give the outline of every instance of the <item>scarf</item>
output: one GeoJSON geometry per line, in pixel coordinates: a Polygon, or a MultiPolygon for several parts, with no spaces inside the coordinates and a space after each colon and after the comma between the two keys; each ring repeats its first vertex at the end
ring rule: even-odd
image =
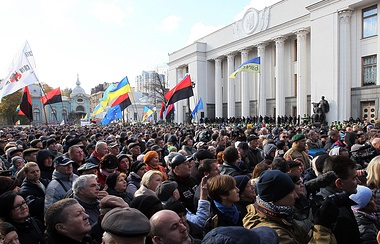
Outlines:
{"type": "Polygon", "coordinates": [[[214,200],[214,203],[217,209],[225,216],[229,219],[236,225],[239,219],[239,213],[237,208],[234,204],[230,207],[224,205],[214,200]]]}
{"type": "Polygon", "coordinates": [[[255,206],[258,211],[267,216],[272,217],[278,218],[282,218],[290,222],[293,220],[295,210],[291,207],[287,206],[278,206],[273,204],[273,202],[267,202],[263,200],[258,196],[257,195],[255,206]]]}

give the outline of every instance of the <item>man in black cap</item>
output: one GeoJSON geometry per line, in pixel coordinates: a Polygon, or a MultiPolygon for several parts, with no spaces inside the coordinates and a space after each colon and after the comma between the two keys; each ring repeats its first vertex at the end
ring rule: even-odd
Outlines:
{"type": "Polygon", "coordinates": [[[52,138],[47,140],[46,145],[47,150],[51,150],[50,151],[54,156],[55,157],[60,156],[63,154],[59,152],[58,153],[57,147],[57,143],[55,139],[52,138]]]}
{"type": "Polygon", "coordinates": [[[128,144],[128,148],[132,156],[134,162],[135,161],[136,161],[138,156],[141,154],[141,150],[140,146],[138,142],[132,142],[128,144]]]}
{"type": "Polygon", "coordinates": [[[61,156],[54,159],[54,163],[55,169],[53,173],[53,177],[46,190],[45,201],[45,211],[54,203],[66,197],[66,193],[71,189],[73,183],[78,176],[73,173],[72,160],[64,156],[61,156]]]}
{"type": "Polygon", "coordinates": [[[180,201],[183,202],[188,210],[195,214],[196,213],[196,209],[193,201],[194,197],[195,191],[199,183],[196,179],[191,176],[191,167],[193,167],[192,156],[187,158],[182,155],[176,155],[172,160],[170,165],[171,169],[168,175],[168,179],[172,181],[176,181],[178,184],[178,189],[180,193],[180,201]]]}
{"type": "Polygon", "coordinates": [[[294,206],[297,195],[294,190],[295,186],[290,177],[286,174],[278,170],[266,170],[261,175],[256,185],[258,195],[255,203],[247,206],[248,213],[243,220],[243,224],[245,228],[250,229],[265,226],[273,228],[277,232],[280,243],[336,243],[335,237],[331,233],[332,224],[336,221],[338,214],[338,207],[331,201],[325,201],[317,212],[314,218],[314,224],[312,240],[309,241],[308,232],[300,227],[294,220],[294,206]]]}
{"type": "Polygon", "coordinates": [[[259,146],[258,141],[259,137],[253,134],[247,137],[247,141],[249,146],[249,150],[248,157],[250,161],[250,166],[254,168],[257,164],[261,162],[264,158],[262,150],[259,148],[257,147],[259,146]]]}
{"type": "Polygon", "coordinates": [[[146,236],[148,236],[150,232],[150,226],[149,219],[143,214],[139,210],[132,208],[120,208],[118,207],[113,209],[106,213],[101,223],[102,228],[104,229],[103,239],[103,243],[107,244],[112,243],[129,243],[144,244],[145,242],[146,236]]]}

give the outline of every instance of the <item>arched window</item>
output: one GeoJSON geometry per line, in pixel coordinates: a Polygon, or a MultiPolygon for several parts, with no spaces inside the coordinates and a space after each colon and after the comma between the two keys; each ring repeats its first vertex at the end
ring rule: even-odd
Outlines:
{"type": "Polygon", "coordinates": [[[40,110],[37,108],[36,107],[33,111],[33,120],[36,121],[41,121],[41,119],[40,110]]]}
{"type": "Polygon", "coordinates": [[[82,106],[80,105],[76,107],[76,112],[84,112],[85,110],[86,109],[82,106]]]}
{"type": "Polygon", "coordinates": [[[63,120],[66,121],[67,121],[67,117],[68,115],[67,110],[62,110],[62,114],[61,115],[63,120]]]}

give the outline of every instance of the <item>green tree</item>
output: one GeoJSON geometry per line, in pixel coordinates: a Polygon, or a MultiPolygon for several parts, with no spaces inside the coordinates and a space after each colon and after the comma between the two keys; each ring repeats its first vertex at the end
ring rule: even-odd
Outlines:
{"type": "Polygon", "coordinates": [[[22,89],[21,89],[16,92],[12,94],[6,96],[2,98],[2,100],[0,104],[0,116],[6,124],[11,125],[12,125],[18,120],[26,116],[21,116],[17,115],[16,109],[19,104],[20,106],[20,103],[22,95],[22,89]]]}

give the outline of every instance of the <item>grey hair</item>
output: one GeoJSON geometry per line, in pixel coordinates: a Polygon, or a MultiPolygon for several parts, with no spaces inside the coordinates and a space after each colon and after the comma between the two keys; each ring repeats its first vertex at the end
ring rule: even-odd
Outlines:
{"type": "Polygon", "coordinates": [[[97,176],[94,174],[89,174],[87,175],[82,175],[77,178],[74,182],[72,186],[73,192],[75,194],[77,194],[79,190],[79,188],[84,188],[86,186],[88,178],[89,179],[97,179],[97,176]]]}

